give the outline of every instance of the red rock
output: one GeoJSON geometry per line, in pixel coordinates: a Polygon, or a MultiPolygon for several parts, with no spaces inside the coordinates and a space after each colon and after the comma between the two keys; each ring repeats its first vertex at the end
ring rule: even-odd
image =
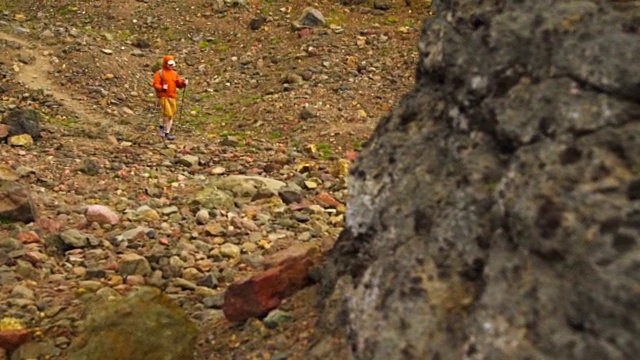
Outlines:
{"type": "Polygon", "coordinates": [[[207,259],[203,259],[196,262],[195,267],[202,272],[209,272],[213,267],[213,263],[211,260],[207,259]]]}
{"type": "Polygon", "coordinates": [[[62,230],[63,226],[61,222],[48,218],[39,218],[36,222],[37,227],[43,232],[47,234],[56,234],[60,232],[62,230]]]}
{"type": "Polygon", "coordinates": [[[122,284],[114,286],[112,288],[122,295],[127,293],[131,288],[131,286],[127,284],[122,284]]]}
{"type": "Polygon", "coordinates": [[[311,258],[305,258],[300,261],[292,261],[276,267],[271,268],[245,281],[232,284],[225,293],[223,309],[223,313],[228,320],[234,322],[246,320],[253,317],[262,317],[279,305],[282,299],[286,298],[305,286],[310,282],[308,275],[309,268],[315,263],[311,258]]]}
{"type": "Polygon", "coordinates": [[[260,229],[253,221],[249,219],[245,219],[238,217],[232,217],[230,223],[236,228],[240,229],[244,229],[251,232],[256,232],[260,231],[260,229]]]}
{"type": "Polygon", "coordinates": [[[264,172],[263,169],[257,168],[250,168],[252,169],[248,169],[246,172],[247,175],[260,175],[264,172]]]}
{"type": "Polygon", "coordinates": [[[303,28],[298,31],[298,36],[301,38],[303,38],[311,35],[312,33],[312,29],[310,28],[303,28]]]}
{"type": "Polygon", "coordinates": [[[329,194],[325,192],[322,192],[315,197],[316,202],[321,206],[325,208],[330,208],[328,207],[336,208],[342,205],[341,203],[334,198],[329,194]]]}
{"type": "Polygon", "coordinates": [[[307,243],[297,243],[285,249],[264,257],[263,264],[266,269],[282,265],[287,263],[304,261],[305,259],[309,259],[313,261],[317,261],[320,255],[320,252],[318,246],[307,243]]]}
{"type": "Polygon", "coordinates": [[[126,277],[126,284],[130,286],[141,286],[145,284],[145,280],[143,276],[139,275],[131,275],[126,277]]]}
{"type": "Polygon", "coordinates": [[[303,198],[299,203],[292,203],[288,205],[288,208],[293,211],[297,211],[309,208],[312,204],[309,200],[303,198]]]}
{"type": "Polygon", "coordinates": [[[347,151],[345,156],[348,161],[354,162],[356,160],[357,156],[357,152],[353,151],[347,151]]]}
{"type": "Polygon", "coordinates": [[[17,239],[20,241],[24,244],[41,243],[42,241],[39,236],[35,231],[28,231],[30,232],[21,233],[17,235],[17,239]]]}
{"type": "Polygon", "coordinates": [[[103,267],[105,270],[116,271],[119,269],[119,265],[118,262],[112,259],[108,259],[104,264],[103,267]]]}
{"type": "Polygon", "coordinates": [[[42,254],[38,252],[25,252],[23,259],[27,261],[33,265],[36,266],[42,263],[44,258],[46,257],[42,254]]]}
{"type": "Polygon", "coordinates": [[[7,138],[11,129],[11,126],[6,124],[0,124],[0,139],[4,139],[7,138]]]}
{"type": "Polygon", "coordinates": [[[10,126],[5,124],[0,124],[0,139],[3,139],[7,137],[10,129],[10,126]]]}
{"type": "Polygon", "coordinates": [[[14,351],[23,344],[29,342],[31,339],[31,334],[28,330],[24,329],[20,329],[16,330],[6,330],[0,331],[0,347],[8,351],[14,351]]]}

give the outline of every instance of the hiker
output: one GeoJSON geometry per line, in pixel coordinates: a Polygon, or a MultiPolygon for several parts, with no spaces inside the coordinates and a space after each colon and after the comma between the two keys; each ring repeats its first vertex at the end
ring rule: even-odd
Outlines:
{"type": "Polygon", "coordinates": [[[163,62],[162,69],[156,72],[154,76],[153,86],[156,90],[156,92],[162,112],[162,123],[159,127],[160,136],[162,136],[169,140],[174,140],[175,136],[171,134],[173,122],[173,118],[177,110],[177,100],[176,102],[177,93],[176,88],[185,88],[188,83],[188,79],[183,79],[175,71],[175,61],[173,56],[163,56],[163,62]]]}

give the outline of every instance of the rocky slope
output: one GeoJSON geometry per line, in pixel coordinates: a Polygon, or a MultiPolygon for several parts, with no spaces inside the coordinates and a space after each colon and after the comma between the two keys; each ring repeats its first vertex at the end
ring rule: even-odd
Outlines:
{"type": "MultiPolygon", "coordinates": [[[[300,27],[306,3],[298,2],[165,2],[128,0],[119,2],[43,1],[37,5],[10,0],[0,5],[0,109],[5,119],[17,109],[33,109],[40,115],[40,138],[34,143],[1,143],[1,180],[21,185],[30,198],[2,198],[32,203],[36,222],[18,222],[4,218],[0,227],[0,320],[0,335],[25,329],[31,341],[16,350],[1,336],[11,359],[66,358],[70,344],[91,329],[104,330],[87,319],[93,304],[120,298],[143,284],[162,289],[199,328],[194,359],[257,358],[303,358],[307,356],[346,358],[342,341],[317,332],[316,288],[308,288],[282,303],[270,318],[231,323],[221,312],[224,290],[232,283],[262,270],[264,257],[303,242],[328,250],[343,227],[346,199],[345,154],[360,148],[380,116],[386,113],[413,84],[419,29],[428,6],[386,2],[353,6],[321,1],[313,6],[325,17],[326,26],[300,27]],[[178,70],[192,82],[180,101],[176,143],[163,142],[154,132],[158,117],[149,82],[158,58],[170,52],[178,58],[178,70]]],[[[167,334],[182,349],[180,333],[167,334]]],[[[149,306],[148,316],[153,319],[156,313],[149,306]]]]}

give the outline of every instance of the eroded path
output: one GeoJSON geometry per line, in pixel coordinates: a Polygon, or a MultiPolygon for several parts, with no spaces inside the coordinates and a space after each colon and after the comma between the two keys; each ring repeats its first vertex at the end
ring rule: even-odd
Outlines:
{"type": "MultiPolygon", "coordinates": [[[[95,137],[105,137],[101,135],[116,134],[120,135],[136,133],[133,129],[118,123],[117,119],[107,119],[103,113],[96,110],[96,105],[89,104],[85,96],[73,93],[71,87],[66,87],[56,80],[56,66],[64,66],[54,55],[56,49],[38,42],[0,31],[0,41],[7,42],[7,51],[0,55],[0,61],[8,62],[12,66],[14,80],[32,90],[41,90],[63,106],[70,113],[77,118],[76,127],[89,131],[95,134],[103,134],[95,137]],[[22,58],[26,61],[18,60],[22,58]]],[[[140,139],[144,133],[137,132],[136,140],[140,139]]]]}
{"type": "MultiPolygon", "coordinates": [[[[55,71],[55,66],[51,63],[56,61],[55,57],[52,57],[53,50],[41,44],[23,39],[0,31],[0,39],[18,44],[17,51],[26,48],[32,59],[31,64],[24,64],[14,60],[13,68],[15,72],[16,79],[27,87],[35,90],[40,89],[51,95],[58,101],[66,107],[77,114],[83,121],[94,122],[99,118],[97,114],[91,113],[87,106],[80,101],[73,98],[64,87],[51,80],[50,74],[55,71]]],[[[102,122],[106,120],[98,120],[98,122],[102,122]]]]}

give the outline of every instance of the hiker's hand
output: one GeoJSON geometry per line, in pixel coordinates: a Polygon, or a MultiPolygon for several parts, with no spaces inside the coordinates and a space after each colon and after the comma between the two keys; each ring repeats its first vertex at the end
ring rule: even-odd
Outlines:
{"type": "Polygon", "coordinates": [[[188,79],[184,79],[183,81],[185,86],[188,85],[188,81],[189,83],[188,79]]]}
{"type": "Polygon", "coordinates": [[[163,84],[162,88],[165,90],[169,89],[168,88],[168,84],[163,84]]]}

